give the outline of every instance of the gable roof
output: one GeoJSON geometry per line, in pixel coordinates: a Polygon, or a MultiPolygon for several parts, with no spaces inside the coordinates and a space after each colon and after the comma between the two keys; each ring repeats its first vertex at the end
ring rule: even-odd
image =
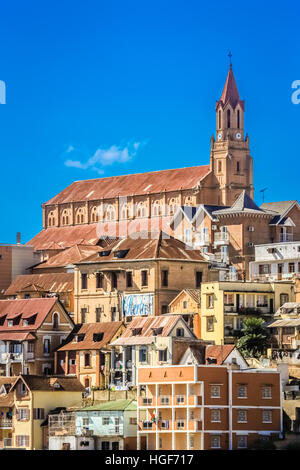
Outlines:
{"type": "Polygon", "coordinates": [[[66,339],[63,345],[57,349],[58,351],[83,350],[89,349],[92,350],[98,350],[103,348],[109,344],[114,336],[115,336],[123,324],[124,323],[120,322],[114,322],[92,323],[87,324],[77,325],[66,339]],[[94,334],[103,334],[103,338],[99,341],[94,341],[94,334]],[[84,335],[83,340],[78,342],[76,339],[78,335],[84,335]]]}
{"type": "Polygon", "coordinates": [[[14,295],[19,292],[32,292],[33,290],[43,292],[57,293],[64,292],[72,292],[74,288],[74,273],[44,273],[42,274],[29,274],[21,275],[17,276],[5,292],[5,296],[14,295]]]}
{"type": "Polygon", "coordinates": [[[188,288],[184,289],[174,298],[173,298],[169,304],[170,305],[171,305],[184,293],[191,297],[196,303],[200,305],[201,303],[201,289],[197,289],[188,288]]]}
{"type": "Polygon", "coordinates": [[[300,209],[299,204],[297,200],[291,200],[289,201],[281,201],[275,202],[263,203],[260,207],[265,210],[271,211],[275,214],[273,218],[270,222],[271,225],[280,225],[285,223],[287,219],[287,217],[285,217],[288,213],[295,205],[300,209]]]}
{"type": "Polygon", "coordinates": [[[127,326],[121,337],[112,343],[112,345],[127,345],[146,344],[150,344],[154,342],[154,338],[156,337],[153,333],[153,329],[158,329],[162,328],[162,332],[158,336],[166,337],[170,335],[173,329],[181,319],[190,333],[192,338],[196,340],[196,337],[185,322],[181,315],[169,314],[171,315],[165,315],[146,317],[138,317],[134,318],[127,326]],[[137,329],[141,329],[141,333],[138,335],[132,335],[133,331],[137,329]]]}
{"type": "Polygon", "coordinates": [[[216,364],[218,365],[222,365],[231,352],[236,348],[236,346],[232,344],[227,344],[229,345],[210,345],[206,346],[205,355],[205,362],[207,363],[209,358],[211,358],[216,359],[216,364]]]}
{"type": "Polygon", "coordinates": [[[218,216],[236,213],[264,214],[274,215],[268,211],[258,207],[244,189],[236,200],[231,207],[214,211],[213,210],[213,214],[218,216]]]}
{"type": "Polygon", "coordinates": [[[76,392],[74,391],[83,392],[84,388],[80,381],[77,378],[64,376],[50,376],[28,375],[24,375],[20,374],[15,381],[12,386],[11,391],[16,387],[17,383],[21,380],[25,383],[29,390],[34,391],[60,391],[76,392]],[[53,384],[57,384],[61,387],[57,388],[53,384]]]}
{"type": "Polygon", "coordinates": [[[11,387],[14,382],[15,382],[16,378],[15,376],[11,377],[0,377],[0,392],[2,388],[3,389],[4,389],[6,393],[4,394],[0,394],[0,410],[1,408],[2,407],[12,407],[14,403],[14,397],[12,392],[10,392],[11,387]]]}
{"type": "MultiPolygon", "coordinates": [[[[44,321],[46,317],[53,307],[59,300],[55,297],[51,298],[40,298],[24,299],[4,300],[0,300],[0,318],[5,317],[4,325],[0,325],[0,336],[2,333],[11,334],[17,332],[21,335],[29,331],[34,331],[38,329],[44,321]],[[34,316],[35,314],[36,316],[34,324],[23,326],[22,319],[27,319],[34,316]],[[16,318],[20,316],[20,320],[18,324],[8,327],[7,322],[16,318]]],[[[23,337],[19,339],[25,339],[23,337]]]]}
{"type": "Polygon", "coordinates": [[[177,191],[180,189],[189,189],[195,187],[203,177],[205,177],[210,171],[209,165],[198,166],[185,168],[165,170],[136,174],[107,177],[89,180],[76,181],[48,201],[45,205],[68,203],[72,201],[81,201],[107,199],[135,195],[141,195],[159,193],[166,191],[177,191]]]}
{"type": "Polygon", "coordinates": [[[77,410],[78,411],[136,411],[137,409],[137,403],[135,400],[131,399],[122,399],[118,400],[114,400],[102,403],[100,403],[85,407],[77,410]]]}
{"type": "Polygon", "coordinates": [[[77,264],[94,263],[102,263],[110,261],[118,262],[121,261],[145,259],[168,259],[194,261],[200,261],[207,262],[199,250],[187,248],[185,243],[171,236],[167,235],[160,231],[161,232],[140,232],[137,239],[131,238],[127,238],[119,239],[112,243],[109,248],[99,248],[97,253],[94,254],[77,264]],[[119,252],[124,249],[121,259],[115,257],[115,252],[119,252]],[[99,253],[108,253],[105,255],[100,257],[99,253]]]}

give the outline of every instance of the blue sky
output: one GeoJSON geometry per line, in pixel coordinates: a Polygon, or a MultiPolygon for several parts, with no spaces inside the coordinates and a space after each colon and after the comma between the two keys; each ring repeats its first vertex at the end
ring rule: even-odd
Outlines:
{"type": "Polygon", "coordinates": [[[299,137],[300,105],[291,104],[292,82],[300,78],[299,45],[299,8],[295,0],[285,3],[277,1],[225,2],[217,0],[209,3],[197,0],[105,1],[16,1],[1,4],[0,53],[0,80],[5,81],[7,89],[7,105],[0,105],[0,148],[2,175],[0,190],[2,209],[0,242],[14,242],[16,232],[21,230],[23,242],[27,241],[42,228],[41,204],[75,180],[204,164],[209,162],[210,138],[215,129],[215,101],[220,97],[228,69],[228,49],[232,51],[233,68],[241,97],[246,101],[245,128],[250,138],[251,153],[254,159],[255,201],[260,204],[262,200],[260,189],[267,187],[266,201],[299,199],[299,177],[300,141],[299,137]]]}

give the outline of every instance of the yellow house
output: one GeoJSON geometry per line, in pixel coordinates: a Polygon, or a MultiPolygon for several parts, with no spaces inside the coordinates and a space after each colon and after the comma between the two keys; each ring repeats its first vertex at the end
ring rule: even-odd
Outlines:
{"type": "Polygon", "coordinates": [[[270,320],[281,305],[289,301],[294,301],[295,294],[292,282],[275,282],[271,283],[265,282],[230,282],[225,281],[219,282],[203,283],[201,287],[201,333],[202,339],[212,341],[216,344],[235,343],[235,332],[242,328],[243,320],[248,316],[260,316],[266,320],[270,320]]]}
{"type": "Polygon", "coordinates": [[[201,338],[201,289],[184,289],[170,302],[169,306],[169,310],[170,314],[180,314],[184,319],[193,332],[197,337],[197,338],[201,338]]]}
{"type": "Polygon", "coordinates": [[[12,416],[14,399],[13,394],[10,390],[12,385],[15,381],[17,377],[0,377],[0,449],[6,448],[11,446],[12,440],[12,416]]]}
{"type": "Polygon", "coordinates": [[[81,401],[84,388],[77,378],[69,377],[58,377],[26,375],[20,375],[15,381],[11,388],[14,393],[14,401],[12,446],[14,448],[22,448],[28,450],[40,450],[45,448],[45,441],[41,425],[51,410],[60,407],[68,407],[76,405],[81,401]]]}

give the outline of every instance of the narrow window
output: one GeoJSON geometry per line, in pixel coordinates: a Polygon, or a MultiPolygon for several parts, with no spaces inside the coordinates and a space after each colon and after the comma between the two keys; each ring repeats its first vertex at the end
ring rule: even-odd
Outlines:
{"type": "Polygon", "coordinates": [[[103,288],[103,274],[99,272],[97,272],[96,275],[96,288],[99,289],[103,288]]]}
{"type": "Polygon", "coordinates": [[[196,288],[200,288],[201,287],[202,279],[202,271],[197,271],[196,274],[196,288]]]}
{"type": "Polygon", "coordinates": [[[227,110],[227,127],[230,128],[231,126],[231,121],[230,123],[231,115],[230,110],[227,110]]]}
{"type": "Polygon", "coordinates": [[[81,289],[87,289],[87,273],[82,273],[81,276],[81,289]]]}
{"type": "Polygon", "coordinates": [[[85,353],[84,357],[84,361],[85,367],[89,367],[90,365],[90,355],[89,353],[85,353]]]}
{"type": "Polygon", "coordinates": [[[168,271],[166,270],[162,270],[162,286],[164,287],[168,287],[168,271]]]}
{"type": "Polygon", "coordinates": [[[236,165],[236,170],[238,174],[240,171],[240,162],[237,162],[236,165]]]}
{"type": "Polygon", "coordinates": [[[146,270],[142,270],[141,273],[141,285],[144,286],[148,286],[148,271],[146,270]]]}
{"type": "Polygon", "coordinates": [[[131,288],[133,284],[132,276],[132,272],[130,271],[126,273],[126,284],[127,288],[131,288]]]}
{"type": "Polygon", "coordinates": [[[238,109],[237,114],[237,127],[239,130],[240,126],[240,112],[238,109]]]}
{"type": "Polygon", "coordinates": [[[219,110],[219,129],[221,129],[221,123],[222,125],[221,116],[221,110],[219,110]]]}
{"type": "Polygon", "coordinates": [[[113,272],[111,277],[112,281],[112,287],[113,289],[117,289],[117,274],[114,272],[113,272]]]}

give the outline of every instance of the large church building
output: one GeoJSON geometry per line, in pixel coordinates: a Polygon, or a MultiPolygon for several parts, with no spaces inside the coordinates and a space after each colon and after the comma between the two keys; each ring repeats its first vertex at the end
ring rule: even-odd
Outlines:
{"type": "Polygon", "coordinates": [[[231,64],[222,94],[216,105],[216,135],[211,138],[210,160],[208,165],[135,174],[76,181],[48,201],[43,204],[43,230],[29,242],[46,257],[51,256],[61,250],[76,244],[97,244],[100,238],[111,237],[124,237],[133,232],[161,229],[165,231],[169,231],[169,222],[179,207],[203,204],[222,206],[231,206],[244,190],[252,199],[253,195],[253,168],[248,136],[244,132],[244,102],[240,98],[231,64]]]}

